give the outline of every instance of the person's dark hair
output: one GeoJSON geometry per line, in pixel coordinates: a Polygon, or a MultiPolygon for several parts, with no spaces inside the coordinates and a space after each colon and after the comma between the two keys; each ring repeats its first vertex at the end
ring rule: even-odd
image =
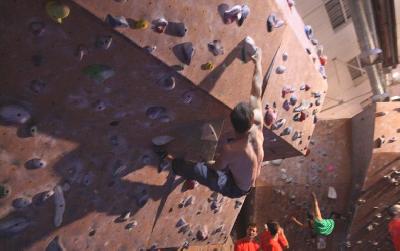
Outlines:
{"type": "Polygon", "coordinates": [[[231,122],[236,132],[240,133],[244,133],[248,131],[251,127],[253,122],[253,119],[254,115],[250,105],[248,102],[240,102],[240,103],[236,105],[230,115],[231,122]]]}
{"type": "Polygon", "coordinates": [[[252,228],[256,228],[257,227],[256,223],[252,222],[248,224],[248,228],[251,227],[252,228]]]}
{"type": "Polygon", "coordinates": [[[276,235],[278,231],[280,226],[278,222],[274,221],[270,222],[267,223],[268,229],[268,231],[272,234],[270,235],[274,236],[276,235]]]}

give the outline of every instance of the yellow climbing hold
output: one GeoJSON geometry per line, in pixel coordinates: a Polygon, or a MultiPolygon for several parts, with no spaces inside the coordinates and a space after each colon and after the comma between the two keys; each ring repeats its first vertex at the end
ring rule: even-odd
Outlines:
{"type": "Polygon", "coordinates": [[[206,63],[202,65],[201,64],[201,69],[204,70],[211,70],[215,67],[214,66],[211,62],[208,62],[206,63]]]}
{"type": "Polygon", "coordinates": [[[70,13],[70,9],[68,6],[57,1],[49,1],[48,3],[47,1],[46,8],[47,14],[55,21],[61,24],[63,19],[67,17],[68,17],[69,13],[70,13]]]}
{"type": "Polygon", "coordinates": [[[148,28],[149,24],[150,23],[146,20],[142,19],[135,21],[133,27],[135,29],[144,29],[148,28]]]}

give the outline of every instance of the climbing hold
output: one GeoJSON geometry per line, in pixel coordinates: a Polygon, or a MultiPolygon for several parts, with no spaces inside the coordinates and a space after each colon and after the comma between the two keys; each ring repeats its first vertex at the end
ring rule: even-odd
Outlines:
{"type": "Polygon", "coordinates": [[[236,199],[234,208],[236,209],[240,208],[243,203],[241,201],[237,200],[236,199]]]}
{"type": "Polygon", "coordinates": [[[278,120],[272,124],[272,125],[271,129],[273,130],[277,130],[281,128],[286,122],[286,119],[280,119],[278,120]]]}
{"type": "Polygon", "coordinates": [[[283,61],[287,61],[288,59],[288,53],[286,52],[285,51],[282,55],[282,59],[283,61]]]}
{"type": "Polygon", "coordinates": [[[46,161],[43,160],[39,158],[35,158],[33,159],[32,159],[26,162],[26,168],[29,169],[37,169],[46,167],[47,164],[46,161]]]}
{"type": "Polygon", "coordinates": [[[64,251],[65,249],[62,244],[60,239],[59,236],[56,236],[48,245],[45,250],[46,251],[64,251]]]}
{"type": "Polygon", "coordinates": [[[325,67],[321,65],[319,69],[319,71],[321,75],[323,78],[323,79],[327,79],[325,68],[325,67]]]}
{"type": "Polygon", "coordinates": [[[20,106],[14,105],[8,105],[0,107],[0,119],[6,122],[19,124],[23,124],[27,122],[31,117],[30,113],[24,108],[20,106]]]}
{"type": "Polygon", "coordinates": [[[29,28],[33,35],[38,36],[39,36],[43,34],[45,30],[45,26],[44,23],[38,21],[34,21],[30,23],[29,28]]]}
{"type": "Polygon", "coordinates": [[[151,119],[153,120],[158,119],[167,113],[167,109],[165,107],[159,106],[153,106],[148,108],[147,108],[146,112],[146,116],[151,119]]]}
{"type": "Polygon", "coordinates": [[[20,209],[28,207],[32,202],[32,200],[28,198],[24,198],[20,197],[22,198],[17,198],[12,201],[12,206],[17,209],[20,209]]]}
{"type": "Polygon", "coordinates": [[[241,26],[247,17],[250,13],[250,8],[246,5],[236,5],[231,8],[225,11],[223,16],[224,22],[225,24],[229,24],[234,22],[235,21],[236,21],[238,26],[241,26]]]}
{"type": "Polygon", "coordinates": [[[288,5],[290,8],[294,6],[295,5],[295,1],[293,0],[287,0],[288,5]]]}
{"type": "Polygon", "coordinates": [[[317,39],[312,39],[310,40],[313,45],[316,46],[320,43],[319,42],[317,39]]]}
{"type": "Polygon", "coordinates": [[[115,16],[115,17],[109,14],[106,17],[105,21],[113,28],[128,28],[129,26],[129,24],[125,17],[121,16],[115,16]]]}
{"type": "Polygon", "coordinates": [[[289,135],[292,133],[293,129],[290,127],[285,128],[281,133],[280,136],[284,136],[289,135]]]}
{"type": "Polygon", "coordinates": [[[181,228],[182,226],[187,225],[187,223],[184,219],[184,218],[181,217],[176,224],[177,229],[178,228],[181,228]]]}
{"type": "Polygon", "coordinates": [[[182,186],[183,188],[183,190],[192,190],[200,184],[197,181],[188,179],[187,181],[186,179],[182,186]]]}
{"type": "Polygon", "coordinates": [[[164,33],[167,27],[168,23],[169,22],[165,19],[163,18],[159,18],[157,19],[152,21],[152,28],[155,32],[160,33],[164,33]]]}
{"type": "Polygon", "coordinates": [[[274,159],[276,160],[272,160],[270,163],[275,166],[280,166],[283,161],[283,159],[274,159]]]}
{"type": "Polygon", "coordinates": [[[158,172],[161,172],[167,169],[171,166],[171,161],[167,159],[163,159],[163,161],[162,159],[158,167],[158,172]]]}
{"type": "Polygon", "coordinates": [[[174,89],[175,87],[175,78],[172,76],[168,76],[163,78],[158,81],[158,85],[165,90],[169,91],[174,89]]]}
{"type": "Polygon", "coordinates": [[[201,69],[204,70],[212,70],[214,68],[214,64],[213,66],[212,62],[208,62],[206,63],[201,65],[201,69]]]}
{"type": "Polygon", "coordinates": [[[54,194],[54,191],[50,190],[52,191],[45,191],[35,195],[33,198],[33,201],[35,205],[40,205],[42,204],[54,194]]]}
{"type": "Polygon", "coordinates": [[[309,40],[313,38],[313,30],[311,26],[309,25],[305,25],[304,30],[306,35],[309,40]]]}
{"type": "Polygon", "coordinates": [[[40,94],[43,93],[43,92],[47,85],[46,82],[45,82],[41,80],[35,79],[36,80],[32,80],[30,83],[29,89],[36,94],[40,94]]]}
{"type": "Polygon", "coordinates": [[[196,234],[196,238],[200,241],[203,241],[207,239],[208,237],[208,231],[207,226],[203,226],[202,228],[198,230],[196,234]]]}
{"type": "Polygon", "coordinates": [[[144,49],[149,53],[153,53],[155,51],[157,47],[154,45],[152,46],[145,46],[144,49]]]}
{"type": "Polygon", "coordinates": [[[184,201],[184,202],[183,206],[186,207],[190,206],[190,205],[194,204],[195,198],[196,197],[190,196],[184,201]]]}
{"type": "Polygon", "coordinates": [[[284,74],[282,73],[286,72],[286,67],[282,65],[279,65],[276,69],[276,73],[279,74],[284,74]]]}
{"type": "Polygon", "coordinates": [[[318,106],[322,105],[321,104],[321,99],[319,98],[318,97],[315,101],[315,105],[318,106]]]}
{"type": "Polygon", "coordinates": [[[76,54],[76,55],[79,60],[79,61],[83,61],[82,60],[84,57],[85,56],[88,54],[88,48],[87,50],[86,46],[82,45],[80,45],[77,47],[76,54]]]}
{"type": "Polygon", "coordinates": [[[307,91],[311,89],[311,86],[307,84],[302,84],[304,85],[301,85],[299,89],[302,90],[307,91]]]}
{"type": "Polygon", "coordinates": [[[83,176],[83,180],[82,181],[83,185],[88,186],[89,186],[93,183],[95,176],[93,172],[91,172],[87,173],[87,174],[83,176]]]}
{"type": "Polygon", "coordinates": [[[282,88],[282,98],[286,98],[285,97],[287,94],[295,92],[295,88],[286,86],[282,88]]]}
{"type": "Polygon", "coordinates": [[[60,187],[62,186],[57,185],[54,189],[54,198],[55,208],[54,221],[54,225],[55,227],[59,227],[62,223],[63,219],[63,215],[65,210],[65,201],[62,188],[60,187]]]}
{"type": "Polygon", "coordinates": [[[64,18],[68,17],[68,16],[70,12],[70,8],[66,5],[58,1],[48,1],[46,5],[46,11],[49,16],[56,22],[61,24],[64,18]]]}
{"type": "Polygon", "coordinates": [[[276,18],[275,14],[271,14],[268,16],[267,23],[267,30],[268,32],[272,32],[274,26],[276,22],[276,18]]]}
{"type": "Polygon", "coordinates": [[[310,48],[306,48],[306,52],[310,55],[312,54],[312,52],[310,48]]]}
{"type": "Polygon", "coordinates": [[[212,42],[208,43],[208,48],[211,53],[215,56],[222,55],[224,54],[224,48],[220,40],[213,40],[212,42]]]}
{"type": "Polygon", "coordinates": [[[294,112],[301,112],[309,108],[310,106],[310,102],[306,100],[302,100],[301,104],[298,106],[294,108],[294,112]]]}
{"type": "Polygon", "coordinates": [[[192,43],[190,42],[186,42],[188,43],[183,43],[181,46],[182,53],[183,59],[182,57],[182,62],[187,65],[191,65],[190,64],[195,52],[195,50],[192,43]]]}
{"type": "Polygon", "coordinates": [[[320,63],[322,66],[325,66],[327,62],[328,59],[327,56],[323,55],[319,57],[320,63]]]}
{"type": "Polygon", "coordinates": [[[131,222],[126,225],[125,228],[126,229],[130,231],[135,227],[137,227],[138,223],[135,219],[134,221],[131,222]]]}
{"type": "Polygon", "coordinates": [[[385,138],[386,137],[383,136],[379,137],[377,140],[376,138],[375,144],[377,148],[383,147],[382,146],[385,142],[385,138]]]}
{"type": "Polygon", "coordinates": [[[330,186],[328,188],[328,198],[331,199],[337,199],[337,193],[334,187],[330,186]]]}
{"type": "Polygon", "coordinates": [[[83,73],[91,79],[95,81],[97,84],[101,84],[102,83],[106,80],[112,77],[115,73],[115,72],[110,66],[99,64],[94,64],[89,66],[88,66],[83,69],[83,73]]]}
{"type": "Polygon", "coordinates": [[[246,62],[250,61],[251,57],[255,54],[258,48],[256,46],[254,40],[250,37],[248,36],[244,39],[244,43],[242,49],[242,61],[246,62]]]}
{"type": "Polygon", "coordinates": [[[19,233],[24,230],[29,226],[31,225],[31,221],[24,217],[17,217],[19,218],[14,218],[0,221],[0,236],[5,237],[10,237],[14,235],[19,233]]]}
{"type": "Polygon", "coordinates": [[[288,100],[285,100],[282,107],[283,107],[284,110],[289,111],[290,107],[289,102],[288,100]]]}
{"type": "Polygon", "coordinates": [[[3,184],[0,184],[0,199],[1,199],[5,198],[9,196],[11,192],[11,187],[7,185],[3,184]]]}
{"type": "Polygon", "coordinates": [[[266,125],[269,126],[273,123],[274,123],[277,118],[277,112],[271,108],[269,108],[269,107],[265,109],[268,111],[266,111],[264,119],[266,125]]]}
{"type": "Polygon", "coordinates": [[[97,37],[95,44],[95,47],[98,48],[107,50],[111,46],[112,40],[112,36],[108,35],[106,36],[101,36],[97,37]]]}
{"type": "Polygon", "coordinates": [[[128,220],[129,220],[129,219],[131,215],[130,216],[130,211],[126,211],[122,213],[115,221],[115,222],[119,223],[124,222],[128,220]]]}
{"type": "Polygon", "coordinates": [[[290,105],[295,106],[297,102],[297,96],[293,94],[292,96],[291,94],[290,101],[290,105]]]}
{"type": "Polygon", "coordinates": [[[320,250],[326,249],[326,241],[325,237],[318,237],[317,242],[317,249],[320,250]]]}
{"type": "Polygon", "coordinates": [[[143,193],[139,196],[136,198],[136,202],[139,207],[141,208],[147,203],[149,198],[149,195],[146,190],[145,193],[143,193]]]}
{"type": "Polygon", "coordinates": [[[398,139],[394,136],[392,137],[388,140],[388,143],[393,143],[398,139]]]}
{"type": "Polygon", "coordinates": [[[218,141],[218,138],[214,128],[210,123],[207,123],[203,125],[201,129],[201,140],[211,141],[216,142],[218,141]]]}
{"type": "Polygon", "coordinates": [[[302,137],[302,133],[297,131],[296,131],[292,137],[292,141],[294,141],[302,137]]]}
{"type": "Polygon", "coordinates": [[[147,29],[149,25],[149,22],[147,20],[143,19],[138,19],[140,20],[134,20],[132,25],[132,29],[147,29]]]}
{"type": "Polygon", "coordinates": [[[104,111],[106,108],[106,106],[104,102],[100,100],[98,100],[93,104],[93,108],[94,107],[96,111],[104,111]]]}
{"type": "Polygon", "coordinates": [[[182,97],[183,101],[183,103],[188,104],[190,104],[192,102],[194,95],[193,91],[185,91],[187,92],[183,93],[182,97]]]}
{"type": "Polygon", "coordinates": [[[382,112],[377,112],[376,115],[376,117],[379,117],[387,115],[387,112],[384,112],[380,111],[382,112]]]}

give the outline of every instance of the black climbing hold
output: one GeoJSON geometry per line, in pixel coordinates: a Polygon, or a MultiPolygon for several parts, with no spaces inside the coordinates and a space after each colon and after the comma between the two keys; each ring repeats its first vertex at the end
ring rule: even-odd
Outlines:
{"type": "Polygon", "coordinates": [[[167,76],[169,77],[162,78],[158,83],[159,86],[165,90],[173,90],[175,87],[175,78],[172,76],[167,76]]]}
{"type": "Polygon", "coordinates": [[[37,169],[46,167],[47,164],[46,161],[43,160],[39,158],[35,158],[33,159],[32,159],[26,162],[25,167],[28,169],[37,169]]]}
{"type": "Polygon", "coordinates": [[[125,17],[121,16],[115,16],[115,17],[109,14],[108,14],[105,20],[112,28],[128,28],[129,26],[128,22],[125,17]]]}
{"type": "Polygon", "coordinates": [[[183,63],[187,65],[191,65],[190,64],[195,52],[195,50],[192,43],[190,42],[186,42],[181,44],[176,45],[173,47],[173,51],[176,57],[183,63]]]}
{"type": "Polygon", "coordinates": [[[167,110],[165,107],[159,106],[151,106],[153,107],[149,107],[146,111],[146,116],[151,119],[153,120],[158,119],[164,115],[166,114],[167,110]]]}
{"type": "Polygon", "coordinates": [[[89,231],[89,236],[91,237],[95,235],[96,234],[96,230],[95,229],[91,229],[93,230],[89,231]]]}
{"type": "Polygon", "coordinates": [[[2,199],[10,195],[11,191],[11,189],[8,185],[0,184],[0,199],[2,199]]]}
{"type": "Polygon", "coordinates": [[[172,36],[183,37],[185,36],[188,31],[188,29],[184,23],[178,22],[168,22],[168,24],[165,30],[165,33],[172,36]]]}

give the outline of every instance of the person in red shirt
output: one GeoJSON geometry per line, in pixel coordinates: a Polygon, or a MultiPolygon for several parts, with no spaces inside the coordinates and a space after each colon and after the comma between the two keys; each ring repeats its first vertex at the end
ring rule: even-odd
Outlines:
{"type": "Polygon", "coordinates": [[[256,239],[255,239],[258,233],[257,232],[257,227],[255,223],[251,223],[248,225],[247,232],[247,236],[244,238],[240,239],[235,242],[234,251],[258,251],[260,250],[260,246],[256,239]]]}
{"type": "Polygon", "coordinates": [[[283,251],[283,249],[288,248],[289,248],[289,244],[285,235],[282,227],[280,227],[279,223],[275,221],[272,221],[267,223],[267,229],[261,234],[260,239],[261,243],[261,247],[263,251],[283,251]]]}
{"type": "Polygon", "coordinates": [[[391,236],[392,240],[394,246],[396,251],[400,251],[400,205],[398,204],[394,205],[390,208],[390,214],[392,215],[392,219],[389,223],[388,226],[388,230],[391,236]]]}

